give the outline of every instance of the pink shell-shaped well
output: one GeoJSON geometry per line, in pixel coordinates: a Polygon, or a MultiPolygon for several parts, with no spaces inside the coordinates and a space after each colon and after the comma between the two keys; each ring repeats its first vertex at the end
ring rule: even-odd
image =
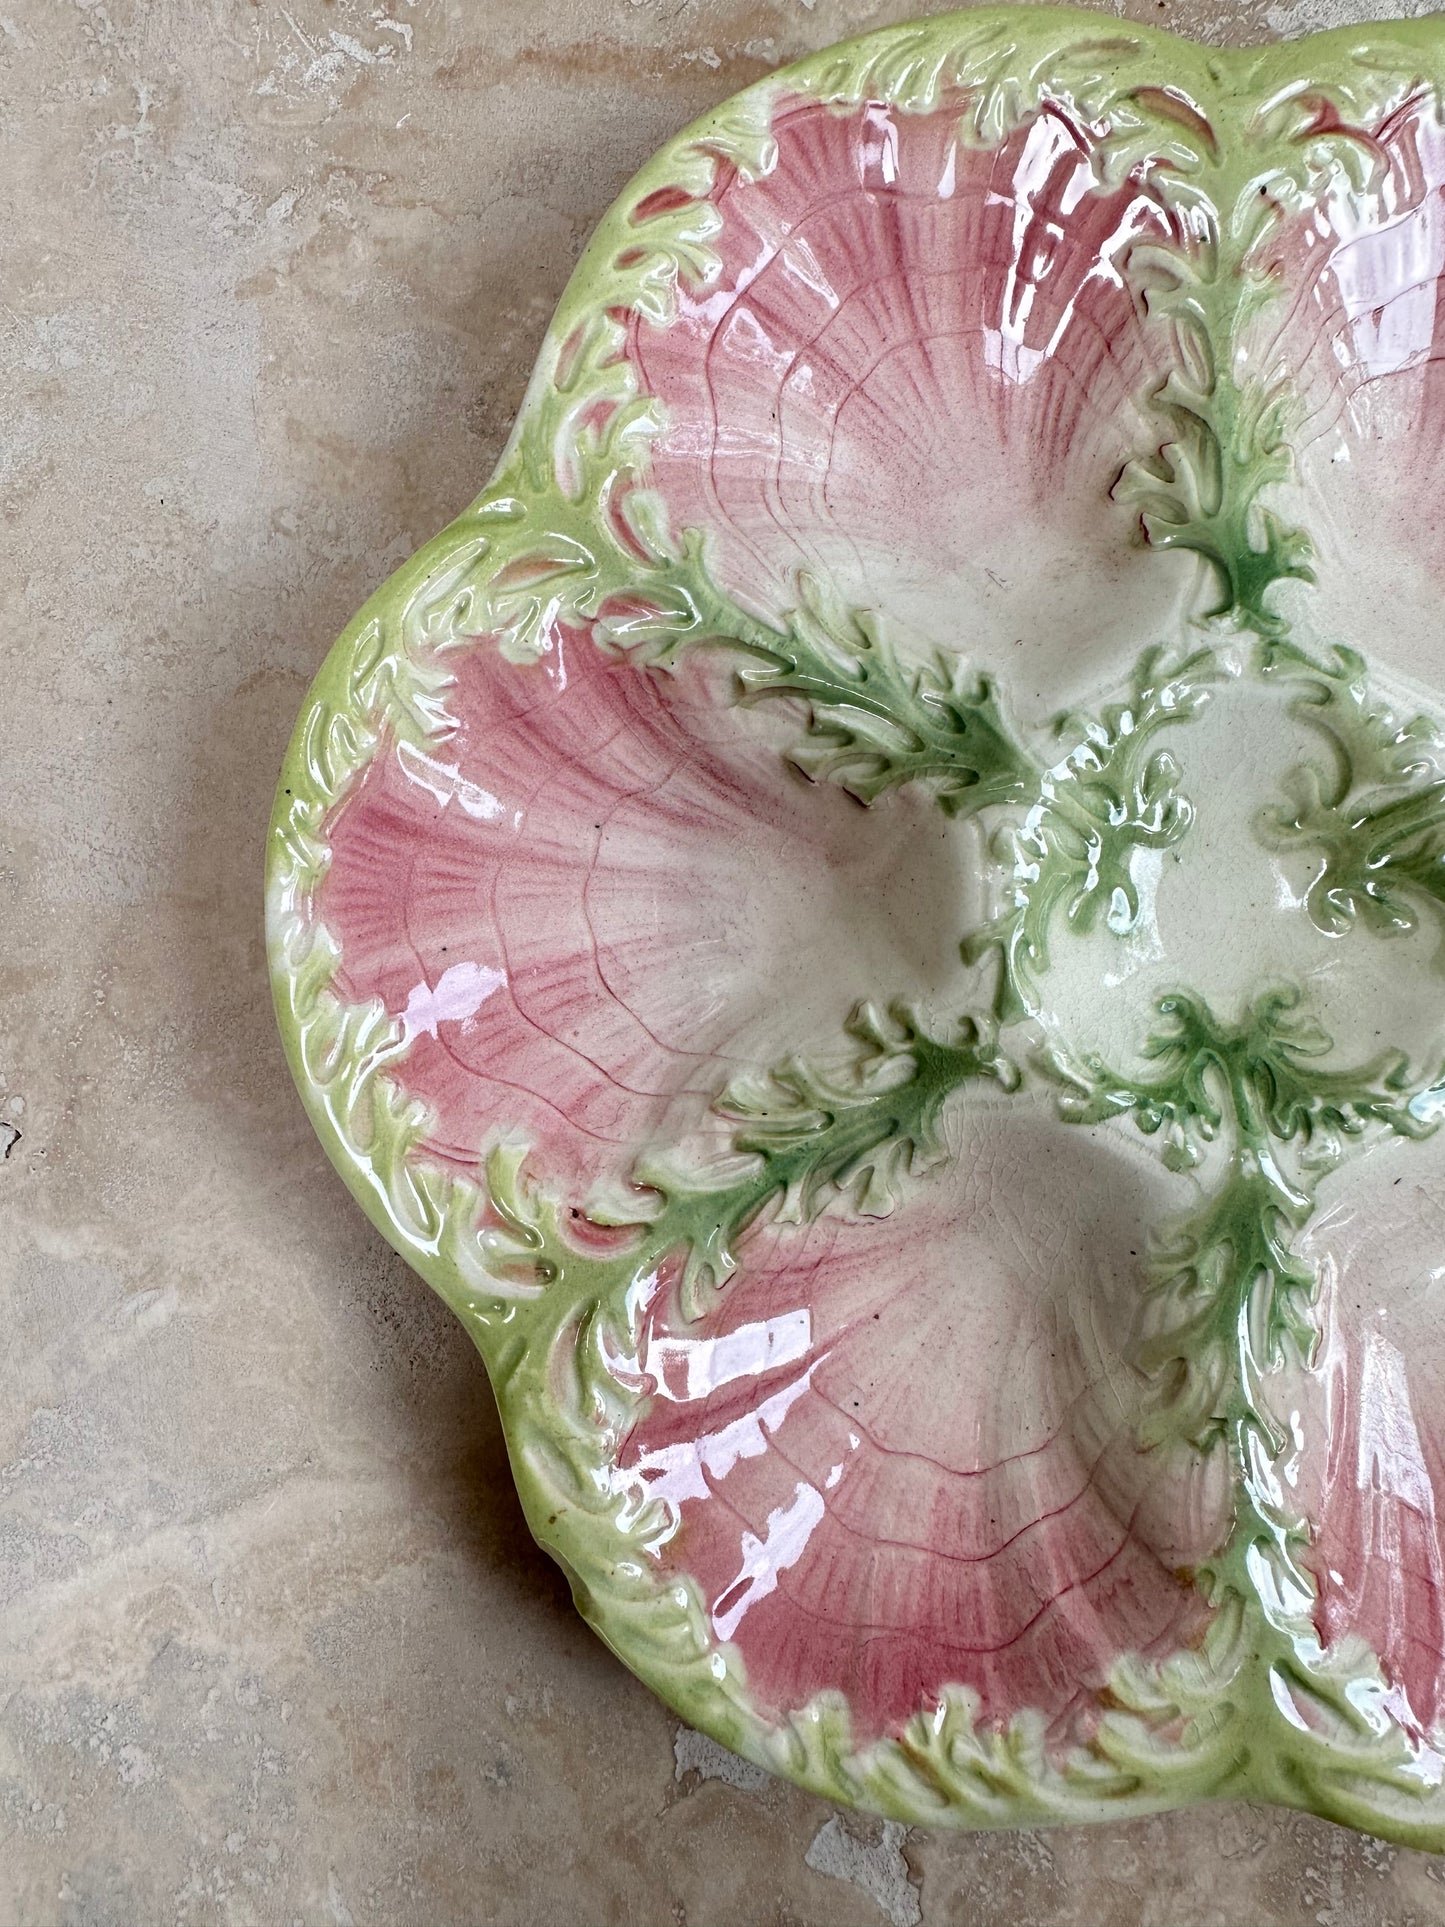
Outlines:
{"type": "Polygon", "coordinates": [[[648,1305],[637,1363],[655,1397],[624,1443],[619,1477],[678,1508],[680,1523],[663,1563],[699,1584],[716,1637],[738,1645],[753,1695],[773,1718],[827,1690],[846,1693],[858,1740],[897,1730],[948,1682],[971,1689],[986,1719],[1006,1721],[1023,1705],[1068,1729],[1105,1684],[1120,1653],[1172,1650],[1199,1631],[1204,1611],[1186,1570],[1218,1540],[1223,1511],[1214,1467],[1137,1449],[1124,1353],[1141,1278],[1137,1225],[1149,1205],[1148,1165],[1082,1139],[1066,1142],[1052,1158],[1054,1189],[1031,1182],[1047,1120],[988,1108],[965,1124],[956,1163],[891,1217],[861,1225],[827,1216],[809,1228],[777,1227],[749,1241],[742,1271],[701,1318],[683,1318],[674,1292],[662,1285],[648,1305]]]}
{"type": "MultiPolygon", "coordinates": [[[[716,579],[744,605],[774,616],[791,605],[800,568],[824,578],[847,602],[885,609],[900,628],[1027,679],[1076,614],[1076,675],[1082,680],[1110,660],[1111,645],[1166,623],[1182,580],[1170,558],[1141,559],[1130,539],[1133,514],[1108,498],[1123,463],[1151,440],[1145,399],[1164,376],[1168,331],[1151,327],[1122,267],[1134,244],[1169,232],[1158,205],[1131,185],[1103,193],[1094,184],[1092,139],[1059,108],[1045,110],[991,150],[964,144],[956,106],[914,116],[875,106],[847,114],[802,101],[776,114],[777,167],[755,183],[724,174],[714,193],[722,218],[719,275],[704,288],[680,292],[677,317],[666,329],[637,318],[629,347],[644,389],[663,402],[665,425],[653,448],[652,471],[676,527],[706,530],[716,579]]],[[[1057,659],[1050,688],[1028,693],[1057,701],[1057,659]]]]}
{"type": "Polygon", "coordinates": [[[1439,677],[1439,586],[1445,575],[1445,301],[1445,132],[1432,105],[1417,99],[1392,116],[1371,139],[1372,185],[1368,194],[1342,188],[1334,197],[1289,221],[1278,240],[1273,265],[1288,293],[1284,323],[1270,319],[1278,365],[1300,402],[1291,438],[1298,451],[1298,486],[1278,494],[1281,509],[1301,512],[1312,540],[1315,589],[1297,592],[1293,612],[1307,634],[1318,632],[1322,641],[1347,640],[1368,652],[1372,663],[1433,684],[1439,677]]]}

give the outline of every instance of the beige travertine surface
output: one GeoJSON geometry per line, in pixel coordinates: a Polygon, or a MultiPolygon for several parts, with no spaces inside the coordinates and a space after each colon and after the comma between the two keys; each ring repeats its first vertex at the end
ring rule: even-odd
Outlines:
{"type": "MultiPolygon", "coordinates": [[[[462,1334],[360,1218],[310,1135],[275,1044],[263,968],[259,869],[272,784],[294,711],[333,634],[373,585],[477,491],[503,442],[549,311],[603,206],[660,139],[771,64],[919,8],[900,0],[7,0],[0,0],[0,1116],[19,1132],[0,1171],[0,1923],[371,1923],[767,1927],[1031,1927],[1398,1927],[1445,1920],[1445,1866],[1299,1818],[1232,1808],[1095,1833],[936,1839],[837,1816],[685,1732],[592,1641],[520,1522],[485,1375],[462,1334]]],[[[1332,0],[1133,0],[1122,11],[1220,38],[1299,30],[1354,16],[1332,0]]]]}

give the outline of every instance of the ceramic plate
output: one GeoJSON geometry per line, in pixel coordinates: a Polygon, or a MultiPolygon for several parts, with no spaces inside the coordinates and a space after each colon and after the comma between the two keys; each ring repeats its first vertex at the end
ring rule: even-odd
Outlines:
{"type": "Polygon", "coordinates": [[[1445,1845],[1445,1410],[1444,909],[1445,27],[1382,25],[1249,52],[1218,52],[1086,14],[993,10],[946,16],[835,48],[748,89],[663,149],[608,214],[559,305],[511,443],[479,501],[384,586],[337,643],[308,698],[285,768],[269,850],[269,947],[286,1048],[324,1145],[373,1221],[466,1322],[491,1372],[527,1517],[607,1644],[687,1721],[820,1793],[918,1822],[990,1825],[1105,1818],[1231,1795],[1298,1805],[1406,1842],[1445,1845]]]}

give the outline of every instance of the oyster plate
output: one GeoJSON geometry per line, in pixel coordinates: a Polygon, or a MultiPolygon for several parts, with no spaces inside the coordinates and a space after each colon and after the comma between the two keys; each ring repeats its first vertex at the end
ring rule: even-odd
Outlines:
{"type": "Polygon", "coordinates": [[[328,655],[296,726],[268,844],[268,944],[281,1028],[298,1086],[329,1155],[374,1223],[465,1322],[491,1374],[527,1519],[604,1641],[684,1718],[743,1755],[828,1796],[921,1824],[1007,1825],[1121,1817],[1221,1796],[1274,1800],[1419,1846],[1445,1845],[1445,1337],[1445,1138],[1437,1133],[1445,1068],[1445,507],[1445,29],[1425,20],[1225,53],[1086,13],[1008,8],[947,15],[835,47],[750,87],[664,147],[609,212],[560,301],[510,444],[479,500],[377,592],[328,655]]]}

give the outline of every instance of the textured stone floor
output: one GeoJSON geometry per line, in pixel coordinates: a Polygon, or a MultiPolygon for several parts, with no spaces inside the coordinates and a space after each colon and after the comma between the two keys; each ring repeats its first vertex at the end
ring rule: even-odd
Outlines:
{"type": "MultiPolygon", "coordinates": [[[[264,974],[259,873],[271,789],[291,720],[332,636],[375,583],[476,493],[501,447],[552,304],[600,211],[660,139],[773,63],[919,8],[901,0],[9,0],[0,4],[0,1120],[0,1308],[0,1924],[157,1922],[690,1927],[1045,1927],[1397,1927],[1445,1920],[1445,1867],[1302,1819],[1235,1807],[1102,1832],[953,1839],[866,1824],[765,1779],[677,1726],[586,1632],[520,1522],[485,1375],[463,1336],[353,1208],[308,1131],[275,1043],[264,974]]],[[[1136,0],[1123,11],[1218,38],[1288,32],[1352,17],[1348,4],[1136,0]]]]}

